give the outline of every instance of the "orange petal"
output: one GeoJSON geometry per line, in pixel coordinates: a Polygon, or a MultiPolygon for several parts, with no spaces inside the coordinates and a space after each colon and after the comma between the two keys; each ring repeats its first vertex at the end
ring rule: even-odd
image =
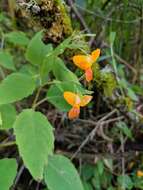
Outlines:
{"type": "Polygon", "coordinates": [[[64,98],[68,103],[69,104],[73,106],[79,104],[80,104],[81,100],[79,96],[79,95],[76,94],[72,92],[68,91],[64,92],[64,98]]]}
{"type": "Polygon", "coordinates": [[[143,171],[139,170],[137,172],[137,176],[139,177],[143,177],[143,171]]]}
{"type": "Polygon", "coordinates": [[[77,55],[73,57],[73,61],[76,66],[83,70],[85,70],[91,67],[93,62],[92,56],[88,55],[87,56],[85,55],[77,55]]]}
{"type": "Polygon", "coordinates": [[[93,78],[93,72],[91,68],[90,68],[86,70],[85,74],[87,82],[90,82],[93,78]]]}
{"type": "Polygon", "coordinates": [[[70,119],[74,119],[79,117],[80,111],[80,107],[78,106],[73,107],[69,112],[68,115],[69,120],[70,119]]]}
{"type": "Polygon", "coordinates": [[[87,95],[83,96],[83,97],[81,101],[80,106],[83,107],[85,106],[91,101],[92,97],[93,96],[87,95]]]}
{"type": "Polygon", "coordinates": [[[100,49],[95,49],[97,50],[94,50],[91,54],[93,61],[94,62],[97,60],[100,55],[100,49]]]}

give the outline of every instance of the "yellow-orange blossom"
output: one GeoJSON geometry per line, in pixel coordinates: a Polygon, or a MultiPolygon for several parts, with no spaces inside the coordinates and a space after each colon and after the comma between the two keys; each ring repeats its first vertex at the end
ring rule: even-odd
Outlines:
{"type": "Polygon", "coordinates": [[[91,54],[85,55],[77,55],[73,56],[73,61],[76,66],[85,71],[85,75],[86,79],[88,82],[92,80],[93,78],[93,73],[92,68],[91,68],[94,62],[96,62],[96,61],[98,58],[100,54],[100,49],[98,49],[94,50],[91,54]]]}
{"type": "Polygon", "coordinates": [[[78,117],[80,113],[80,107],[84,107],[85,106],[91,101],[92,97],[93,96],[85,95],[81,97],[80,95],[79,95],[69,91],[65,91],[63,95],[64,95],[64,99],[68,102],[67,103],[71,105],[72,107],[68,114],[69,119],[74,119],[78,117]]]}
{"type": "Polygon", "coordinates": [[[143,177],[143,171],[139,170],[137,172],[137,176],[139,177],[143,177]]]}

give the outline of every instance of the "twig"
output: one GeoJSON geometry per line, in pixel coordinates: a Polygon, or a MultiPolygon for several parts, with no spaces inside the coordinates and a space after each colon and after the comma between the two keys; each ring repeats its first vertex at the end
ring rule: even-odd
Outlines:
{"type": "Polygon", "coordinates": [[[16,141],[12,141],[14,142],[3,143],[5,144],[1,143],[0,145],[0,148],[4,148],[10,146],[16,145],[16,141]]]}
{"type": "MultiPolygon", "coordinates": [[[[106,158],[119,159],[123,157],[125,158],[130,156],[129,155],[135,154],[134,153],[134,151],[129,151],[131,152],[124,152],[124,154],[120,153],[102,153],[96,152],[96,157],[100,159],[102,158],[106,158]]],[[[93,163],[95,159],[95,153],[77,153],[79,154],[75,156],[76,159],[80,159],[81,158],[87,162],[89,163],[93,163]]],[[[57,155],[58,154],[61,154],[66,156],[70,158],[71,160],[73,155],[73,153],[72,152],[68,152],[63,150],[56,150],[57,155]]]]}
{"type": "Polygon", "coordinates": [[[48,100],[48,98],[46,97],[40,100],[40,101],[35,104],[33,108],[35,109],[36,107],[48,100]]]}
{"type": "MultiPolygon", "coordinates": [[[[118,117],[106,120],[106,121],[101,122],[101,125],[109,124],[110,123],[124,119],[124,116],[119,116],[121,117],[118,117]]],[[[96,124],[97,126],[97,122],[96,121],[88,120],[79,119],[76,121],[84,122],[82,123],[87,123],[95,126],[96,124]]]]}
{"type": "Polygon", "coordinates": [[[68,4],[72,7],[71,8],[74,12],[76,16],[79,20],[81,24],[84,28],[86,31],[86,32],[91,33],[91,32],[84,20],[82,16],[77,9],[76,6],[75,7],[72,0],[68,0],[68,4]]]}
{"type": "Polygon", "coordinates": [[[19,170],[16,177],[14,185],[14,189],[15,188],[23,172],[25,168],[25,167],[26,166],[22,165],[19,170]]]}
{"type": "MultiPolygon", "coordinates": [[[[129,20],[123,20],[110,18],[105,15],[105,16],[102,15],[98,13],[95,13],[95,10],[94,12],[85,8],[82,7],[77,4],[76,3],[76,7],[79,8],[79,9],[84,11],[90,14],[105,20],[111,22],[111,21],[114,22],[122,23],[131,24],[136,23],[141,21],[139,20],[143,20],[143,17],[138,17],[137,19],[129,20]]],[[[118,6],[118,9],[124,5],[121,4],[119,8],[118,6]]]]}
{"type": "Polygon", "coordinates": [[[36,188],[36,190],[39,190],[40,186],[40,183],[38,181],[36,188]]]}
{"type": "MultiPolygon", "coordinates": [[[[87,32],[90,34],[92,33],[88,26],[87,25],[84,19],[80,13],[77,9],[78,8],[74,5],[73,0],[68,0],[68,4],[72,7],[71,8],[75,14],[76,16],[79,20],[82,26],[85,30],[87,32]]],[[[93,41],[94,41],[94,38],[93,35],[89,41],[89,45],[91,46],[93,41]]]]}
{"type": "Polygon", "coordinates": [[[78,153],[79,152],[80,152],[82,148],[86,145],[89,140],[92,140],[95,135],[96,132],[99,127],[103,121],[107,119],[107,118],[111,116],[118,111],[116,110],[118,109],[115,109],[109,113],[102,118],[98,121],[95,127],[88,135],[82,143],[77,150],[73,155],[71,159],[74,159],[75,157],[78,153]]]}
{"type": "Polygon", "coordinates": [[[99,128],[101,137],[107,141],[112,142],[114,140],[112,139],[105,134],[103,130],[103,124],[101,124],[99,128]]]}

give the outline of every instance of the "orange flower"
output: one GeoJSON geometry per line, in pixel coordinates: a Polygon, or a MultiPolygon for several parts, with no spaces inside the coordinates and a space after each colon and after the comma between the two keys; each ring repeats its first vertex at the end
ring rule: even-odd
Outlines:
{"type": "Polygon", "coordinates": [[[85,75],[86,79],[88,82],[92,80],[93,78],[93,72],[91,68],[93,63],[96,62],[96,61],[98,58],[100,54],[100,49],[98,49],[94,50],[91,54],[85,55],[76,55],[73,57],[73,61],[76,66],[85,71],[85,75]]]}
{"type": "Polygon", "coordinates": [[[65,100],[68,101],[66,102],[72,106],[72,107],[68,114],[69,119],[74,119],[78,117],[80,113],[80,107],[84,107],[85,106],[91,101],[92,97],[93,96],[86,95],[82,96],[82,97],[77,94],[74,93],[69,91],[65,91],[63,95],[65,100]]]}
{"type": "Polygon", "coordinates": [[[143,177],[143,171],[139,170],[137,172],[137,176],[139,177],[143,177]]]}

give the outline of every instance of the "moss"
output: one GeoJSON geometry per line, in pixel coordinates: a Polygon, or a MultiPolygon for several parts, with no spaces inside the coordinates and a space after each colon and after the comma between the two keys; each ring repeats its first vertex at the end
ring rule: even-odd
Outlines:
{"type": "Polygon", "coordinates": [[[108,96],[112,96],[113,92],[117,86],[116,80],[113,74],[108,72],[109,73],[102,73],[101,71],[101,76],[102,86],[104,94],[104,95],[108,97],[108,96]]]}
{"type": "Polygon", "coordinates": [[[95,64],[94,65],[93,69],[94,75],[94,79],[96,86],[98,90],[103,92],[105,96],[110,97],[108,96],[112,96],[113,92],[117,86],[116,80],[113,74],[109,71],[107,73],[107,71],[103,69],[104,70],[101,70],[99,64],[97,63],[95,64]]]}
{"type": "Polygon", "coordinates": [[[117,107],[123,107],[122,111],[123,109],[124,108],[126,111],[132,111],[133,107],[133,101],[131,100],[132,99],[127,96],[123,97],[121,97],[117,98],[114,102],[115,103],[117,107]]]}
{"type": "Polygon", "coordinates": [[[72,34],[73,30],[72,29],[71,21],[69,15],[67,14],[66,7],[62,1],[60,0],[37,0],[35,4],[34,2],[28,9],[24,8],[27,10],[27,14],[30,19],[29,19],[33,26],[32,28],[37,28],[37,30],[42,29],[44,29],[45,33],[44,37],[43,39],[45,43],[51,43],[49,42],[55,43],[59,43],[65,39],[65,37],[67,37],[72,34]],[[33,22],[31,22],[32,19],[33,22]]]}
{"type": "Polygon", "coordinates": [[[132,102],[131,98],[127,97],[125,97],[125,103],[129,111],[133,109],[133,100],[132,102]]]}
{"type": "Polygon", "coordinates": [[[61,0],[55,0],[55,1],[57,5],[58,6],[59,6],[62,17],[63,27],[64,25],[64,30],[65,34],[69,35],[72,34],[73,31],[71,23],[71,20],[68,14],[67,13],[66,8],[64,4],[64,3],[61,2],[61,0]]]}
{"type": "Polygon", "coordinates": [[[42,26],[46,29],[45,32],[44,42],[47,43],[50,41],[54,43],[59,43],[66,37],[72,34],[72,28],[70,18],[67,13],[66,11],[66,7],[64,5],[61,1],[62,0],[48,0],[50,1],[41,0],[42,2],[40,6],[41,6],[41,22],[42,26]]]}

